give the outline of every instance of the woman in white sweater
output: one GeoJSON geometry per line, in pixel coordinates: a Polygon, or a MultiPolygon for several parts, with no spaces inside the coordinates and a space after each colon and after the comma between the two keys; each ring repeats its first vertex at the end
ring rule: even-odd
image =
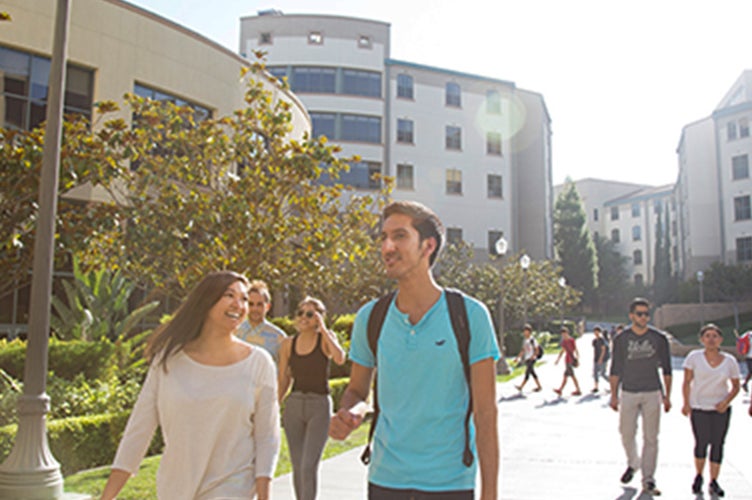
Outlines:
{"type": "Polygon", "coordinates": [[[724,442],[729,424],[731,411],[730,404],[739,391],[740,385],[740,372],[736,358],[719,350],[723,339],[721,329],[713,323],[703,326],[700,332],[700,341],[705,348],[693,351],[685,358],[684,365],[683,400],[682,414],[690,417],[695,440],[694,452],[696,473],[692,486],[693,493],[701,493],[703,479],[702,475],[709,447],[710,451],[710,478],[709,489],[710,493],[719,496],[724,496],[724,492],[717,482],[722,459],[724,442]]]}
{"type": "Polygon", "coordinates": [[[248,313],[248,279],[229,270],[209,274],[195,287],[168,323],[160,327],[151,338],[146,350],[151,366],[120,443],[109,478],[101,498],[107,500],[115,498],[130,477],[136,473],[157,427],[161,427],[165,445],[157,477],[157,495],[160,500],[268,499],[279,450],[279,409],[277,398],[276,367],[267,351],[239,340],[232,334],[248,313]]]}

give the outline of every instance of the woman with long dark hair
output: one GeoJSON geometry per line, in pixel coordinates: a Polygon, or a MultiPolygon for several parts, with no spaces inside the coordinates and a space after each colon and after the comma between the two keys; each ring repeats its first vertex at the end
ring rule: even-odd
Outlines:
{"type": "Polygon", "coordinates": [[[307,297],[299,303],[295,319],[296,335],[285,339],[280,349],[279,376],[279,401],[283,400],[292,381],[292,390],[287,398],[282,419],[292,462],[294,491],[298,500],[314,500],[317,494],[318,467],[327,438],[332,407],[328,384],[330,359],[341,366],[345,360],[345,354],[333,332],[326,328],[324,321],[326,310],[324,304],[318,299],[307,297]]]}
{"type": "Polygon", "coordinates": [[[114,499],[130,477],[137,472],[157,427],[161,427],[165,445],[157,477],[157,495],[160,500],[205,500],[221,498],[267,499],[279,449],[279,409],[277,401],[276,369],[269,353],[235,338],[233,333],[248,313],[248,279],[229,270],[209,274],[193,289],[169,322],[157,329],[150,339],[146,354],[151,363],[146,379],[122,437],[102,499],[114,499]]]}
{"type": "Polygon", "coordinates": [[[740,388],[740,372],[736,358],[720,350],[723,334],[719,327],[713,324],[707,324],[700,330],[700,341],[705,348],[692,351],[684,360],[683,402],[682,413],[690,418],[695,441],[694,456],[696,475],[692,485],[692,492],[701,493],[703,478],[703,472],[709,447],[710,449],[710,475],[709,492],[718,496],[724,496],[724,492],[717,482],[723,455],[724,443],[729,424],[731,413],[730,403],[738,393],[740,388]]]}

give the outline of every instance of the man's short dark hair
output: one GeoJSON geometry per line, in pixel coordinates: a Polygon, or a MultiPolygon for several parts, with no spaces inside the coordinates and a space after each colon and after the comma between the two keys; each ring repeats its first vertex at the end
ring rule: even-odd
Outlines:
{"type": "Polygon", "coordinates": [[[432,267],[439,254],[443,244],[445,231],[442,223],[434,211],[420,203],[413,201],[396,201],[387,205],[384,209],[382,215],[382,222],[392,215],[397,214],[408,215],[412,220],[412,226],[418,231],[421,243],[425,239],[433,237],[436,241],[436,247],[429,258],[429,263],[432,267]]]}
{"type": "Polygon", "coordinates": [[[631,301],[629,311],[631,313],[633,313],[638,306],[643,306],[649,309],[650,309],[650,303],[647,299],[639,297],[636,297],[631,301]]]}
{"type": "Polygon", "coordinates": [[[531,332],[533,331],[533,328],[531,324],[527,323],[523,325],[523,331],[527,330],[531,332]]]}
{"type": "Polygon", "coordinates": [[[597,331],[601,332],[602,330],[602,328],[598,325],[596,325],[593,329],[593,331],[597,331]]]}

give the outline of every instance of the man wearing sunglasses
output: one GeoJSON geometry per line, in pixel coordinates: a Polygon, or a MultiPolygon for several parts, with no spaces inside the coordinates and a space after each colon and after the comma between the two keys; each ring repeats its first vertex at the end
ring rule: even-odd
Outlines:
{"type": "Polygon", "coordinates": [[[470,335],[469,349],[470,383],[468,387],[454,334],[445,292],[433,279],[432,268],[444,239],[444,227],[434,212],[418,202],[393,202],[384,209],[381,234],[381,255],[387,275],[397,282],[397,294],[388,307],[374,356],[367,339],[367,323],[376,300],[366,304],[357,314],[353,328],[350,356],[352,363],[350,382],[341,400],[341,408],[330,422],[330,437],[343,439],[363,421],[362,414],[356,414],[354,407],[368,398],[374,372],[378,380],[378,399],[380,410],[373,437],[373,453],[369,468],[368,500],[438,499],[445,500],[496,500],[499,460],[497,411],[495,393],[495,361],[500,356],[489,312],[480,301],[464,296],[470,335]],[[466,443],[464,424],[471,393],[473,425],[468,426],[471,460],[463,464],[463,454],[466,443]],[[480,497],[473,496],[478,468],[480,472],[480,497]]]}
{"type": "Polygon", "coordinates": [[[672,376],[669,344],[666,336],[648,325],[650,305],[646,299],[636,298],[630,303],[630,314],[631,326],[614,338],[611,370],[610,374],[611,396],[610,406],[621,414],[619,428],[627,458],[628,466],[621,478],[621,482],[625,484],[631,481],[636,470],[641,469],[643,491],[654,496],[660,495],[654,476],[657,464],[659,424],[661,403],[667,413],[671,407],[670,397],[672,376]],[[643,438],[642,457],[638,451],[636,440],[637,418],[642,416],[643,438]],[[658,372],[660,367],[663,377],[663,384],[658,372]],[[618,396],[621,385],[621,397],[618,396]]]}

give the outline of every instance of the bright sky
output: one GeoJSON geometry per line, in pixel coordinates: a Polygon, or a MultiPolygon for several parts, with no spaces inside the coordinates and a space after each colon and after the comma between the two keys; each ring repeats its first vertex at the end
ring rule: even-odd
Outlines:
{"type": "Polygon", "coordinates": [[[752,0],[500,0],[263,0],[128,0],[191,29],[237,52],[239,45],[239,18],[273,7],[287,14],[331,14],[384,21],[391,24],[391,58],[516,82],[517,87],[543,94],[552,120],[554,183],[590,177],[654,185],[674,183],[677,175],[676,148],[684,125],[709,116],[741,73],[752,66],[749,43],[752,0]]]}

